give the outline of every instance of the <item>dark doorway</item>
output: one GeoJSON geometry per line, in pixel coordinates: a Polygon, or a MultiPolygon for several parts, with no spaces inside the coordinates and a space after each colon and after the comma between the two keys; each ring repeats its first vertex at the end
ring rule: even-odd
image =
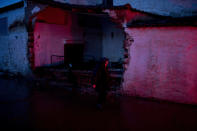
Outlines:
{"type": "Polygon", "coordinates": [[[64,47],[64,59],[65,63],[69,63],[74,65],[75,66],[80,65],[80,64],[83,60],[84,44],[80,44],[74,43],[76,44],[65,44],[64,47]]]}

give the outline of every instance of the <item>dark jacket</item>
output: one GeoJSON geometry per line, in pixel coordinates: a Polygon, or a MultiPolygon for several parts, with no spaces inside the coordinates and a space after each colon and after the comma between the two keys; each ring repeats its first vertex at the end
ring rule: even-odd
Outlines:
{"type": "Polygon", "coordinates": [[[98,70],[97,70],[95,82],[96,86],[96,91],[99,92],[104,92],[109,90],[109,84],[110,78],[108,68],[105,68],[104,64],[103,66],[102,64],[98,70]]]}

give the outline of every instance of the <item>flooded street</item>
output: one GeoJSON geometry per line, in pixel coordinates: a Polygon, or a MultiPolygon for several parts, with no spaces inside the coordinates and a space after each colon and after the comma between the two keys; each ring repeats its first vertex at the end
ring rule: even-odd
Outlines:
{"type": "Polygon", "coordinates": [[[2,131],[11,129],[18,130],[31,130],[35,131],[48,130],[50,131],[55,130],[59,131],[66,130],[137,130],[186,130],[193,131],[197,130],[197,106],[186,105],[163,102],[153,101],[130,97],[122,96],[108,96],[107,101],[102,111],[96,109],[96,105],[97,97],[94,95],[82,95],[76,92],[74,94],[70,91],[63,88],[43,88],[33,87],[35,86],[22,79],[10,79],[0,78],[0,118],[2,131]]]}

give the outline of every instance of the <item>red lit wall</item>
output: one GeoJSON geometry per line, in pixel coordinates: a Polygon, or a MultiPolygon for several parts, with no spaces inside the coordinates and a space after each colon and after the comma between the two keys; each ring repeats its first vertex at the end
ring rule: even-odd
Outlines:
{"type": "MultiPolygon", "coordinates": [[[[34,51],[35,59],[34,57],[35,63],[35,67],[43,66],[52,64],[51,63],[51,56],[53,55],[64,56],[64,44],[70,43],[74,43],[76,41],[82,40],[83,34],[82,29],[78,26],[77,22],[77,18],[76,15],[75,15],[70,12],[55,8],[54,8],[49,7],[42,12],[41,11],[37,17],[37,22],[35,23],[34,32],[34,51]]],[[[61,60],[61,58],[53,57],[53,63],[60,61],[63,61],[63,57],[61,60]]]]}
{"type": "Polygon", "coordinates": [[[58,55],[63,56],[64,54],[64,41],[66,34],[66,26],[60,25],[51,24],[41,23],[37,23],[36,22],[34,35],[35,39],[34,45],[35,59],[35,65],[36,67],[46,65],[51,64],[51,55],[58,55]]]}
{"type": "Polygon", "coordinates": [[[148,27],[144,28],[126,28],[125,31],[134,38],[134,43],[130,47],[130,62],[127,70],[124,75],[124,80],[123,87],[126,93],[131,95],[149,98],[153,98],[183,103],[193,103],[197,104],[197,40],[197,27],[148,27]]]}

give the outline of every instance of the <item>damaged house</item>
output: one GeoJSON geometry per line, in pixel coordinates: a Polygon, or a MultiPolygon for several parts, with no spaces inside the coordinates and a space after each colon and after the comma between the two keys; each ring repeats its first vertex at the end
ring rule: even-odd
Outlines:
{"type": "MultiPolygon", "coordinates": [[[[195,16],[178,16],[158,14],[144,10],[133,9],[132,2],[127,1],[127,3],[122,4],[120,0],[96,0],[92,1],[86,0],[69,0],[9,0],[1,2],[0,25],[1,29],[0,34],[0,70],[16,73],[20,73],[25,76],[31,75],[40,77],[40,70],[45,70],[46,77],[50,77],[48,73],[55,70],[57,72],[64,72],[68,65],[72,64],[74,70],[79,79],[83,76],[89,76],[85,85],[89,87],[92,71],[98,61],[103,57],[109,58],[110,64],[110,71],[115,81],[119,82],[119,88],[122,94],[170,101],[182,103],[197,104],[197,73],[196,69],[197,63],[197,40],[196,36],[197,32],[197,22],[195,16]]],[[[79,80],[80,86],[84,84],[79,80]]]]}

